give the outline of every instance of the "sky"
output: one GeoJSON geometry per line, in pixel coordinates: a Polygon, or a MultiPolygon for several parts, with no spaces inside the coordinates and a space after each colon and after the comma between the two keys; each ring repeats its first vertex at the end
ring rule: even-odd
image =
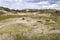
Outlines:
{"type": "Polygon", "coordinates": [[[0,6],[7,7],[13,9],[56,9],[60,10],[60,0],[0,0],[0,6]]]}

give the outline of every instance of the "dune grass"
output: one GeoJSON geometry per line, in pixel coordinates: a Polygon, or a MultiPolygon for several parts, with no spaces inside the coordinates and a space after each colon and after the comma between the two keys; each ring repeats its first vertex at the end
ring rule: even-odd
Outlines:
{"type": "MultiPolygon", "coordinates": [[[[28,34],[28,36],[26,36],[27,34],[24,35],[24,33],[28,33],[26,32],[30,33],[28,32],[32,31],[33,28],[24,24],[20,23],[22,24],[16,23],[18,24],[11,24],[4,26],[6,27],[0,28],[0,33],[11,33],[11,36],[15,37],[14,38],[14,40],[60,40],[59,37],[60,39],[60,34],[56,33],[50,34],[46,34],[48,35],[42,34],[43,35],[39,34],[35,35],[34,33],[29,34],[32,35],[30,39],[28,34]]],[[[45,23],[47,24],[45,25],[52,27],[56,29],[60,29],[60,23],[59,25],[60,21],[60,17],[54,17],[56,16],[50,17],[38,17],[40,16],[36,17],[37,16],[33,17],[35,16],[31,17],[33,16],[28,16],[33,18],[36,19],[40,19],[38,20],[43,19],[44,20],[51,19],[57,23],[49,23],[49,21],[45,23]]],[[[7,16],[0,16],[0,21],[3,20],[11,18],[16,18],[25,17],[29,17],[27,16],[26,16],[22,15],[24,16],[16,15],[9,15],[7,16]]]]}
{"type": "Polygon", "coordinates": [[[0,16],[0,20],[4,20],[7,19],[12,18],[21,17],[18,15],[9,15],[5,16],[0,16]]]}
{"type": "Polygon", "coordinates": [[[10,24],[5,26],[7,27],[2,27],[0,30],[1,33],[8,32],[22,32],[27,31],[33,28],[30,28],[30,27],[26,25],[21,23],[22,24],[17,23],[15,24],[10,24]]]}

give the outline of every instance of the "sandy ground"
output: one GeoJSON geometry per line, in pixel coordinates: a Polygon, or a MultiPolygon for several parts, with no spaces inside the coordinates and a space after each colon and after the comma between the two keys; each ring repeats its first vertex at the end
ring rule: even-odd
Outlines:
{"type": "Polygon", "coordinates": [[[47,33],[55,33],[56,32],[56,33],[60,33],[60,32],[59,32],[60,30],[51,30],[52,29],[52,27],[49,27],[48,26],[41,23],[37,23],[38,20],[27,17],[22,17],[22,18],[10,18],[10,19],[6,19],[6,20],[0,22],[0,28],[2,28],[7,25],[15,24],[15,23],[24,23],[26,25],[30,26],[34,28],[32,31],[33,31],[34,33],[41,33],[44,32],[44,34],[47,34],[47,33]],[[25,19],[23,20],[23,18],[25,19]],[[50,30],[51,30],[51,31],[50,30]]]}

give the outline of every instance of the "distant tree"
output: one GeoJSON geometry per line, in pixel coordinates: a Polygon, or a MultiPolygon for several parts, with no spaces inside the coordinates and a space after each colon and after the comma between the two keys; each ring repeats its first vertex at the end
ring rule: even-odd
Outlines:
{"type": "Polygon", "coordinates": [[[60,11],[56,10],[55,15],[60,16],[60,11]]]}
{"type": "Polygon", "coordinates": [[[8,8],[4,8],[4,10],[9,12],[11,10],[8,8]]]}

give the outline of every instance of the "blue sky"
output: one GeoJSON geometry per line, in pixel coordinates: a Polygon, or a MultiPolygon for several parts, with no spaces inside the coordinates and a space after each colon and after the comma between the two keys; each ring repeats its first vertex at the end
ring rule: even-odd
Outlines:
{"type": "Polygon", "coordinates": [[[56,9],[60,10],[60,0],[0,0],[0,6],[7,7],[13,9],[56,9]]]}

